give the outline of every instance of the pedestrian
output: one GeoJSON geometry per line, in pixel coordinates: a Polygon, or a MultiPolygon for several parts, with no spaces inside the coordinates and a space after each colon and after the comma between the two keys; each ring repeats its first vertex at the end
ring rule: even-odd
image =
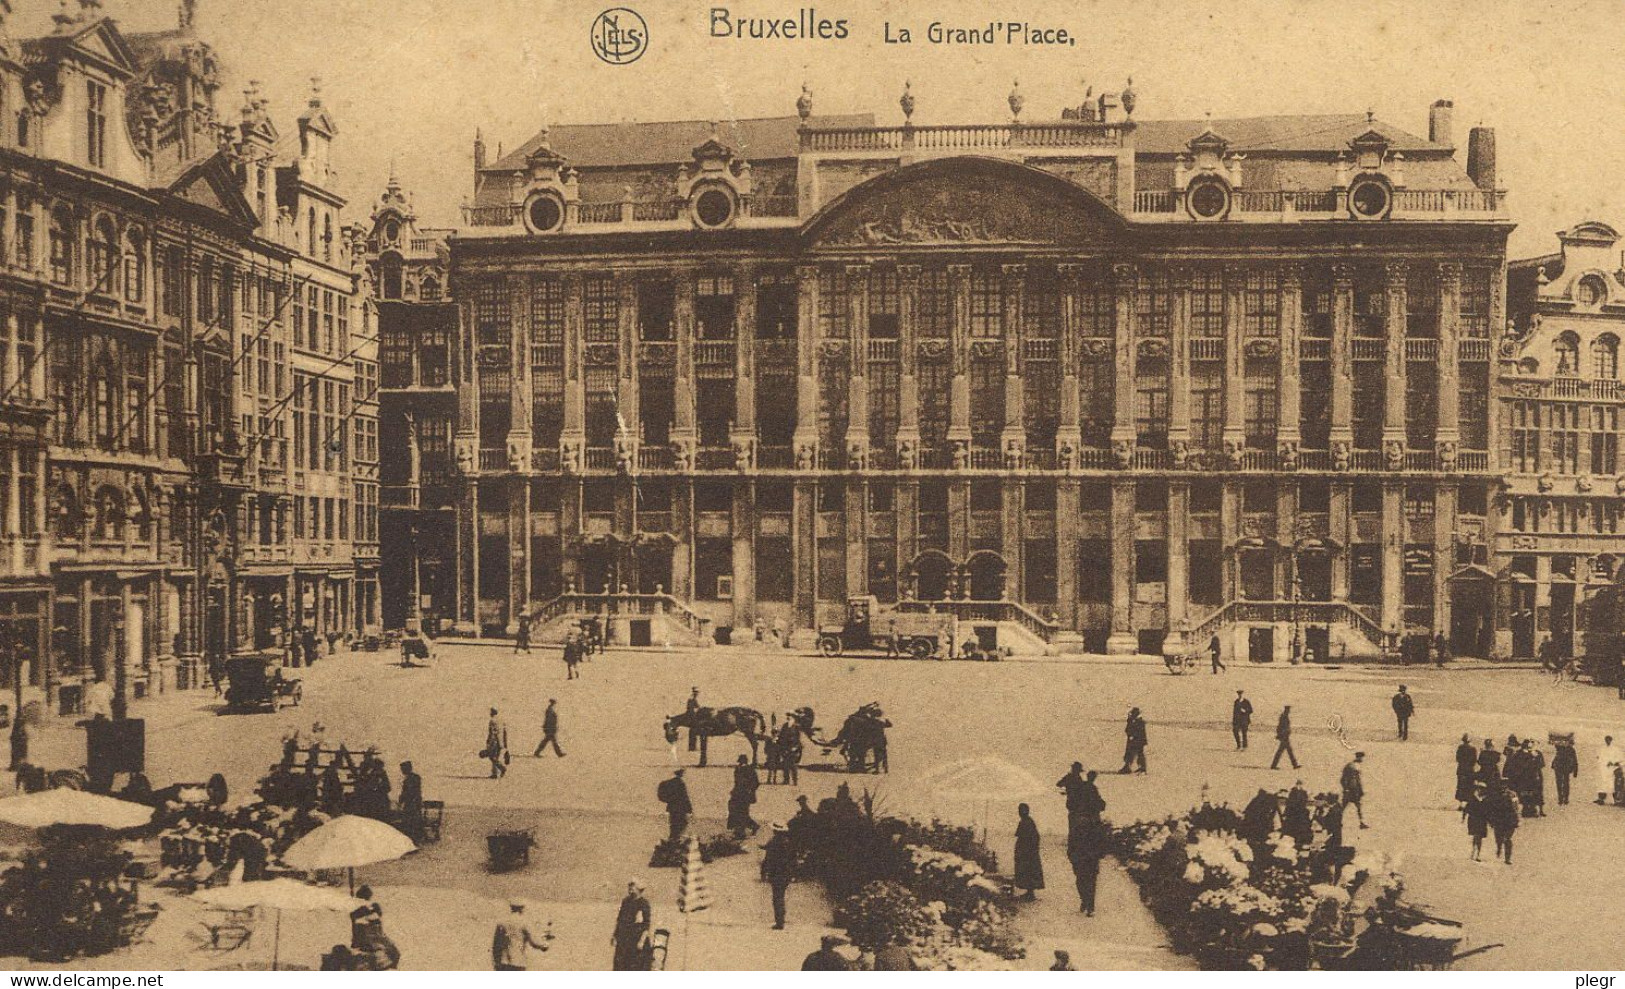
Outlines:
{"type": "Polygon", "coordinates": [[[1488,814],[1487,789],[1484,783],[1474,783],[1464,806],[1463,813],[1471,843],[1470,858],[1474,861],[1481,861],[1482,842],[1488,833],[1488,814]]]}
{"type": "Polygon", "coordinates": [[[626,894],[621,902],[611,940],[614,950],[613,971],[648,971],[650,959],[652,916],[649,902],[644,895],[643,886],[639,880],[633,879],[628,882],[626,894]]]}
{"type": "Polygon", "coordinates": [[[1068,840],[1068,856],[1073,868],[1076,886],[1080,901],[1080,912],[1090,917],[1094,916],[1100,861],[1104,855],[1102,825],[1084,821],[1078,823],[1070,829],[1068,840]]]}
{"type": "Polygon", "coordinates": [[[322,811],[330,816],[337,816],[343,813],[344,797],[344,784],[339,768],[338,760],[335,758],[322,772],[318,785],[319,798],[322,811]]]}
{"type": "Polygon", "coordinates": [[[854,966],[837,950],[847,943],[844,938],[836,935],[826,935],[821,938],[821,948],[806,956],[801,967],[801,971],[852,971],[854,966]]]}
{"type": "Polygon", "coordinates": [[[1309,796],[1301,778],[1295,782],[1286,799],[1281,818],[1281,830],[1283,834],[1293,839],[1297,848],[1301,850],[1309,848],[1313,840],[1313,821],[1310,808],[1309,796]]]}
{"type": "Polygon", "coordinates": [[[1069,952],[1065,950],[1058,949],[1054,951],[1054,963],[1050,966],[1049,971],[1064,972],[1076,971],[1071,962],[1069,952]]]}
{"type": "Polygon", "coordinates": [[[1523,788],[1519,792],[1524,817],[1538,817],[1545,816],[1544,805],[1545,790],[1544,783],[1546,760],[1544,753],[1535,746],[1534,740],[1526,738],[1523,742],[1524,758],[1523,788]]]}
{"type": "Polygon", "coordinates": [[[1211,671],[1215,676],[1228,668],[1222,661],[1222,651],[1220,637],[1216,633],[1210,640],[1208,646],[1211,662],[1211,671]]]}
{"type": "Polygon", "coordinates": [[[523,653],[528,654],[532,651],[530,640],[531,636],[530,619],[528,613],[522,612],[516,617],[516,634],[514,650],[515,654],[523,653]]]}
{"type": "Polygon", "coordinates": [[[500,719],[498,709],[490,708],[486,744],[480,755],[489,760],[491,765],[491,779],[499,779],[505,776],[511,757],[508,747],[508,739],[505,726],[500,719]]]}
{"type": "Polygon", "coordinates": [[[1253,707],[1249,699],[1245,698],[1243,690],[1238,689],[1232,707],[1232,731],[1237,752],[1248,748],[1248,737],[1253,711],[1253,707]]]}
{"type": "Polygon", "coordinates": [[[1040,848],[1040,834],[1030,812],[1030,806],[1022,802],[1018,807],[1018,824],[1015,835],[1015,867],[1013,887],[1026,890],[1022,898],[1029,901],[1036,899],[1036,891],[1045,888],[1040,848]]]}
{"type": "Polygon", "coordinates": [[[1255,860],[1262,854],[1263,847],[1274,829],[1279,809],[1279,803],[1276,797],[1263,788],[1259,788],[1256,794],[1246,806],[1243,812],[1240,836],[1254,847],[1255,860]]]}
{"type": "Polygon", "coordinates": [[[657,788],[657,797],[666,807],[669,824],[668,841],[675,842],[682,836],[687,827],[687,823],[693,811],[682,768],[677,768],[672,777],[662,782],[657,788]]]}
{"type": "Polygon", "coordinates": [[[562,648],[562,659],[566,669],[566,676],[567,680],[579,678],[580,674],[578,668],[582,658],[580,642],[574,632],[567,633],[562,648]]]}
{"type": "Polygon", "coordinates": [[[1615,745],[1612,736],[1605,736],[1604,743],[1597,756],[1597,798],[1595,802],[1599,805],[1606,805],[1609,794],[1615,789],[1615,769],[1619,767],[1625,757],[1615,745]]]}
{"type": "Polygon", "coordinates": [[[1521,811],[1518,798],[1511,788],[1503,782],[1493,785],[1488,798],[1488,824],[1494,835],[1497,858],[1510,865],[1513,852],[1513,840],[1520,823],[1521,811]]]}
{"type": "Polygon", "coordinates": [[[1559,739],[1551,764],[1555,781],[1559,807],[1569,804],[1571,782],[1578,776],[1579,769],[1577,754],[1571,739],[1559,739]]]}
{"type": "Polygon", "coordinates": [[[773,930],[784,930],[786,921],[786,890],[793,880],[795,853],[790,840],[788,827],[781,823],[773,823],[770,838],[763,847],[764,855],[760,868],[761,880],[771,885],[774,920],[773,930]]]}
{"type": "Polygon", "coordinates": [[[1290,713],[1291,709],[1290,705],[1285,705],[1278,719],[1276,734],[1278,747],[1272,760],[1270,769],[1278,769],[1280,760],[1283,754],[1288,756],[1293,769],[1299,769],[1300,765],[1293,750],[1291,742],[1292,729],[1290,713]]]}
{"type": "Polygon", "coordinates": [[[756,801],[760,780],[746,755],[740,755],[734,768],[734,782],[728,801],[727,828],[740,838],[744,838],[747,832],[753,836],[761,826],[751,818],[750,809],[756,801]]]}
{"type": "Polygon", "coordinates": [[[412,762],[407,761],[400,764],[401,782],[397,807],[403,831],[417,844],[422,845],[425,840],[423,806],[422,777],[416,773],[412,762]]]}
{"type": "Polygon", "coordinates": [[[1448,638],[1442,630],[1435,635],[1433,645],[1433,657],[1436,665],[1442,669],[1451,658],[1451,650],[1448,638]]]}
{"type": "Polygon", "coordinates": [[[1352,761],[1345,765],[1340,776],[1340,785],[1344,804],[1355,808],[1359,822],[1359,828],[1363,830],[1368,827],[1363,817],[1363,767],[1364,753],[1356,751],[1352,761]]]}
{"type": "Polygon", "coordinates": [[[538,942],[525,921],[523,903],[513,902],[510,906],[510,914],[507,919],[497,924],[493,933],[492,948],[493,971],[525,971],[528,967],[528,949],[533,948],[543,952],[548,951],[547,934],[538,942]]]}
{"type": "Polygon", "coordinates": [[[803,748],[800,729],[792,720],[788,720],[779,728],[779,759],[783,783],[790,785],[797,785],[799,778],[799,764],[803,755],[803,748]]]}
{"type": "Polygon", "coordinates": [[[1408,740],[1408,728],[1410,719],[1414,712],[1414,699],[1408,694],[1406,685],[1401,684],[1391,700],[1391,706],[1396,716],[1398,736],[1399,740],[1408,740]]]}
{"type": "Polygon", "coordinates": [[[687,741],[688,752],[695,752],[698,748],[698,738],[693,726],[694,722],[693,715],[700,710],[701,706],[699,698],[699,688],[695,685],[691,690],[691,694],[687,702],[685,711],[689,718],[689,723],[687,741]]]}
{"type": "Polygon", "coordinates": [[[1098,821],[1106,808],[1106,804],[1098,789],[1096,771],[1091,770],[1084,777],[1082,764],[1074,761],[1069,772],[1055,784],[1065,795],[1069,822],[1098,821]]]}
{"type": "Polygon", "coordinates": [[[1485,738],[1478,756],[1478,780],[1487,783],[1500,778],[1500,754],[1495,748],[1492,739],[1485,738]]]}
{"type": "Polygon", "coordinates": [[[1147,727],[1138,707],[1130,709],[1125,724],[1125,736],[1126,742],[1123,767],[1119,771],[1120,775],[1131,773],[1131,766],[1137,766],[1133,771],[1139,774],[1145,774],[1148,770],[1146,758],[1147,738],[1147,727]]]}
{"type": "Polygon", "coordinates": [[[1478,749],[1471,743],[1469,734],[1464,733],[1456,750],[1456,777],[1455,798],[1461,806],[1457,808],[1464,812],[1467,804],[1473,793],[1478,755],[1478,749]]]}
{"type": "Polygon", "coordinates": [[[534,757],[540,758],[550,745],[559,758],[566,756],[558,744],[558,733],[560,729],[560,725],[556,699],[550,699],[543,718],[543,737],[533,753],[534,757]]]}
{"type": "Polygon", "coordinates": [[[901,654],[898,646],[897,631],[897,624],[895,614],[887,618],[883,637],[883,654],[885,658],[898,658],[901,654]]]}

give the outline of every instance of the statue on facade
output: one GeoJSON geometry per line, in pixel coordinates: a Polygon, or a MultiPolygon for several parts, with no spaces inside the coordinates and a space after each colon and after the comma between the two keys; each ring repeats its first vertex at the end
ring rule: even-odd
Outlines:
{"type": "Polygon", "coordinates": [[[1063,439],[1058,443],[1057,454],[1057,469],[1065,471],[1075,470],[1077,459],[1077,448],[1071,439],[1063,439]]]}
{"type": "Polygon", "coordinates": [[[753,461],[751,443],[750,439],[735,439],[732,444],[733,456],[736,470],[743,473],[751,470],[753,461]]]}
{"type": "Polygon", "coordinates": [[[848,443],[847,454],[848,468],[857,472],[865,469],[867,454],[866,444],[859,440],[853,440],[848,443]]]}
{"type": "Polygon", "coordinates": [[[1007,470],[1017,470],[1022,468],[1024,461],[1024,452],[1022,442],[1014,437],[1006,440],[1004,450],[1004,465],[1007,470]]]}
{"type": "Polygon", "coordinates": [[[476,471],[477,459],[474,447],[471,442],[460,440],[456,443],[455,455],[457,467],[460,473],[466,476],[473,476],[476,471]]]}
{"type": "Polygon", "coordinates": [[[1347,441],[1339,441],[1332,444],[1332,458],[1333,470],[1339,472],[1348,472],[1352,466],[1352,453],[1350,445],[1347,441]]]}
{"type": "Polygon", "coordinates": [[[1582,474],[1576,478],[1576,488],[1578,492],[1583,494],[1590,493],[1593,489],[1593,481],[1589,475],[1582,474]]]}
{"type": "Polygon", "coordinates": [[[1132,468],[1134,457],[1134,445],[1133,440],[1121,439],[1114,442],[1112,448],[1117,468],[1125,470],[1132,468]]]}
{"type": "Polygon", "coordinates": [[[1400,471],[1404,469],[1405,463],[1405,449],[1403,441],[1395,439],[1384,441],[1384,457],[1386,469],[1390,471],[1400,471]]]}
{"type": "Polygon", "coordinates": [[[1286,471],[1294,471],[1298,469],[1299,463],[1299,447],[1297,442],[1288,440],[1280,442],[1277,453],[1279,469],[1286,471]]]}
{"type": "Polygon", "coordinates": [[[959,470],[969,469],[971,460],[970,455],[969,442],[962,440],[955,440],[951,442],[952,469],[959,470]]]}
{"type": "Polygon", "coordinates": [[[910,439],[899,439],[897,448],[898,466],[900,470],[911,471],[917,469],[918,463],[918,454],[914,441],[910,439]]]}
{"type": "Polygon", "coordinates": [[[582,467],[582,453],[581,444],[575,439],[563,439],[560,444],[560,470],[567,474],[580,474],[582,467]]]}
{"type": "Polygon", "coordinates": [[[1446,472],[1454,472],[1457,467],[1458,457],[1457,442],[1446,440],[1438,443],[1437,456],[1440,470],[1446,472]]]}
{"type": "Polygon", "coordinates": [[[624,434],[616,437],[614,450],[617,470],[621,473],[628,474],[634,470],[636,463],[636,448],[632,439],[624,434]]]}
{"type": "Polygon", "coordinates": [[[509,470],[514,473],[522,473],[528,469],[529,452],[527,442],[520,440],[510,440],[507,447],[509,470]]]}
{"type": "Polygon", "coordinates": [[[1223,455],[1226,466],[1230,469],[1239,469],[1243,466],[1244,444],[1235,440],[1224,440],[1223,445],[1223,455]]]}
{"type": "Polygon", "coordinates": [[[1184,440],[1175,440],[1171,447],[1171,461],[1174,469],[1183,470],[1189,466],[1190,457],[1189,444],[1184,440]]]}
{"type": "Polygon", "coordinates": [[[676,440],[671,443],[673,455],[674,469],[680,473],[692,473],[694,464],[693,449],[691,444],[684,440],[676,440]]]}
{"type": "Polygon", "coordinates": [[[1553,476],[1549,471],[1540,475],[1537,481],[1538,490],[1542,493],[1550,493],[1555,487],[1555,480],[1553,476]]]}
{"type": "Polygon", "coordinates": [[[802,471],[811,471],[816,469],[816,446],[812,443],[805,442],[798,445],[796,451],[796,469],[802,471]]]}

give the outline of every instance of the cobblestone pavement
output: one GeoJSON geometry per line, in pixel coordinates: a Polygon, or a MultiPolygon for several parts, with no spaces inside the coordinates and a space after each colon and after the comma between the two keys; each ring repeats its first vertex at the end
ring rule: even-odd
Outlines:
{"type": "MultiPolygon", "coordinates": [[[[1120,766],[1123,715],[1138,705],[1150,723],[1149,775],[1103,777],[1109,817],[1120,822],[1186,809],[1204,792],[1239,805],[1258,787],[1332,789],[1355,747],[1367,751],[1368,830],[1350,836],[1398,856],[1413,898],[1469,925],[1469,945],[1506,945],[1461,963],[1465,969],[1625,968],[1613,882],[1625,862],[1625,810],[1579,802],[1520,829],[1515,866],[1472,864],[1453,799],[1453,748],[1463,731],[1477,739],[1578,732],[1584,794],[1593,779],[1592,757],[1605,731],[1625,738],[1625,710],[1612,691],[1557,683],[1534,670],[1233,667],[1227,674],[1170,676],[1152,659],[980,664],[819,658],[743,647],[689,652],[626,652],[597,657],[568,683],[556,651],[515,656],[506,646],[443,643],[434,669],[400,669],[385,654],[344,654],[306,671],[305,704],[273,714],[226,715],[207,693],[172,694],[136,706],[149,721],[149,774],[157,785],[225,772],[234,793],[245,793],[276,757],[283,734],[319,725],[328,742],[378,746],[391,766],[410,758],[424,776],[427,795],[448,803],[447,841],[417,857],[363,871],[378,887],[411,968],[480,968],[488,963],[489,927],[512,897],[527,898],[561,935],[544,968],[606,967],[614,906],[629,874],[647,878],[659,925],[682,931],[674,906],[676,872],[643,867],[663,823],[653,789],[674,765],[695,760],[661,738],[661,716],[680,711],[692,685],[708,705],[745,705],[770,713],[810,704],[827,733],[862,702],[879,701],[893,721],[889,776],[855,777],[809,766],[798,787],[764,787],[756,815],[762,822],[787,817],[799,792],[816,802],[845,780],[873,792],[880,808],[979,823],[1008,862],[1016,799],[1028,799],[1044,834],[1051,889],[1021,917],[1039,968],[1053,947],[1071,947],[1080,965],[1130,969],[1180,966],[1120,874],[1103,879],[1101,916],[1087,921],[1071,911],[1059,836],[1065,812],[1053,790],[987,800],[934,793],[920,782],[934,768],[963,759],[985,760],[1048,785],[1075,759],[1108,773],[1120,766]],[[507,823],[538,827],[542,846],[530,871],[494,878],[483,869],[483,834],[507,823]],[[478,757],[489,706],[501,708],[516,757],[507,779],[492,782],[478,757]],[[1269,770],[1274,721],[1282,704],[1292,704],[1301,771],[1269,770]],[[531,758],[548,698],[558,698],[566,758],[531,758]],[[1257,711],[1250,751],[1236,753],[1229,731],[1230,699],[1244,687],[1257,711]],[[1409,742],[1396,741],[1388,698],[1403,681],[1418,703],[1409,742]]],[[[770,932],[766,890],[754,881],[754,855],[713,868],[717,906],[673,945],[673,968],[795,967],[828,921],[828,907],[811,887],[791,891],[792,931],[770,932]]],[[[214,967],[242,962],[197,949],[182,907],[136,953],[103,966],[214,967]]],[[[688,773],[702,830],[721,830],[732,760],[749,749],[735,737],[712,743],[711,768],[688,773]]],[[[339,919],[301,918],[284,922],[284,954],[304,961],[343,936],[339,919]]],[[[35,741],[35,752],[53,767],[82,762],[81,734],[62,725],[35,741]]]]}

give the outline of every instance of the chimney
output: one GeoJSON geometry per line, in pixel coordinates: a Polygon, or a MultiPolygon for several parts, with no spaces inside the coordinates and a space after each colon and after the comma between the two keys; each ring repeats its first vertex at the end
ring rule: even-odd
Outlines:
{"type": "Polygon", "coordinates": [[[1488,191],[1495,191],[1497,186],[1495,136],[1494,129],[1480,126],[1471,129],[1469,135],[1468,154],[1466,167],[1469,177],[1478,188],[1488,191]]]}
{"type": "Polygon", "coordinates": [[[486,164],[486,146],[481,132],[477,130],[474,142],[473,155],[474,167],[477,171],[485,168],[486,164]]]}
{"type": "Polygon", "coordinates": [[[1428,140],[1434,144],[1453,148],[1453,132],[1452,127],[1453,101],[1441,99],[1434,102],[1430,108],[1428,140]]]}

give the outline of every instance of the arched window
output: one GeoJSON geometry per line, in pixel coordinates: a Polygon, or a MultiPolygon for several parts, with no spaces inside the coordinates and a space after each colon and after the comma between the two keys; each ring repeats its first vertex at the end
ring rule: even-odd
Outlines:
{"type": "Polygon", "coordinates": [[[307,229],[307,251],[312,257],[316,256],[317,248],[317,236],[318,230],[316,212],[313,206],[309,211],[307,229]]]}
{"type": "Polygon", "coordinates": [[[402,299],[403,283],[403,265],[401,255],[392,252],[384,255],[379,259],[380,279],[383,299],[402,299]]]}
{"type": "Polygon", "coordinates": [[[113,294],[116,290],[118,243],[117,233],[111,217],[103,216],[94,225],[88,252],[90,267],[88,274],[91,282],[90,290],[97,294],[113,294]]]}
{"type": "Polygon", "coordinates": [[[1573,333],[1565,332],[1558,337],[1554,345],[1554,354],[1555,362],[1554,375],[1560,377],[1571,377],[1579,375],[1579,338],[1573,333]]]}
{"type": "Polygon", "coordinates": [[[71,212],[65,207],[59,207],[51,212],[48,239],[50,276],[53,282],[60,285],[72,284],[74,272],[74,259],[75,225],[71,212]]]}
{"type": "Polygon", "coordinates": [[[427,302],[440,300],[441,296],[440,284],[437,278],[432,274],[425,277],[422,283],[420,295],[421,300],[427,302]]]}
{"type": "Polygon", "coordinates": [[[143,233],[138,230],[131,230],[126,236],[125,241],[123,278],[125,298],[132,303],[140,303],[145,301],[146,266],[146,245],[143,233]]]}
{"type": "Polygon", "coordinates": [[[122,541],[125,533],[126,513],[124,495],[115,487],[108,485],[98,489],[95,499],[96,518],[92,536],[96,541],[122,541]]]}
{"type": "Polygon", "coordinates": [[[50,526],[53,537],[60,540],[77,540],[81,532],[81,514],[78,497],[72,486],[64,483],[55,488],[52,503],[52,515],[50,526]]]}
{"type": "Polygon", "coordinates": [[[329,213],[324,219],[324,224],[322,250],[323,259],[327,261],[333,261],[333,245],[334,239],[332,217],[329,213]]]}
{"type": "Polygon", "coordinates": [[[1619,341],[1613,334],[1603,334],[1592,343],[1591,350],[1593,376],[1597,379],[1606,380],[1613,380],[1618,377],[1619,341]]]}
{"type": "Polygon", "coordinates": [[[91,406],[91,438],[93,443],[105,449],[111,449],[118,430],[117,411],[119,407],[118,394],[118,376],[111,360],[105,355],[93,364],[88,383],[88,389],[91,406]]]}

